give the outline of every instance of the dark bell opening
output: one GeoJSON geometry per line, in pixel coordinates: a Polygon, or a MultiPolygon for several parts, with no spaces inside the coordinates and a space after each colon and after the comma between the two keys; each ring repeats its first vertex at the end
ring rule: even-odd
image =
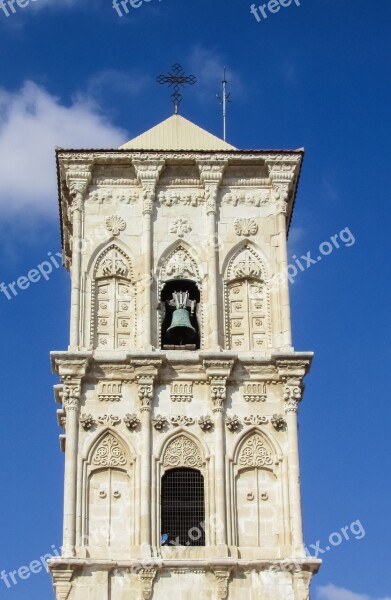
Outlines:
{"type": "Polygon", "coordinates": [[[162,326],[162,349],[173,349],[177,348],[193,350],[200,348],[200,335],[197,314],[197,307],[200,300],[200,293],[194,281],[182,279],[168,281],[162,290],[161,301],[165,309],[165,315],[162,326]]]}

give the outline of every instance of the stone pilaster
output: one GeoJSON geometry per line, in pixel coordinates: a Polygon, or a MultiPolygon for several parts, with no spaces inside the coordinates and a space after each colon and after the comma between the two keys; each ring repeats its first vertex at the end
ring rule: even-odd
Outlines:
{"type": "Polygon", "coordinates": [[[63,538],[63,548],[62,553],[64,557],[75,557],[76,534],[77,492],[77,468],[78,446],[80,401],[82,380],[86,372],[88,364],[88,359],[72,360],[65,360],[56,360],[56,369],[60,376],[63,385],[62,390],[62,405],[65,412],[65,425],[66,433],[65,456],[64,507],[63,538]]]}
{"type": "Polygon", "coordinates": [[[131,362],[135,368],[135,372],[138,389],[138,394],[140,406],[141,434],[141,448],[140,452],[141,458],[140,501],[140,531],[141,535],[140,544],[144,550],[144,554],[150,554],[152,542],[151,503],[152,495],[151,486],[152,434],[151,412],[153,404],[154,384],[162,360],[135,360],[131,362]]]}
{"type": "Polygon", "coordinates": [[[88,186],[91,180],[91,169],[89,165],[78,166],[78,170],[68,170],[66,178],[70,193],[73,200],[70,209],[72,224],[72,253],[71,276],[72,285],[71,296],[70,340],[70,349],[80,349],[81,343],[81,259],[84,205],[84,202],[88,186]]]}
{"type": "Polygon", "coordinates": [[[283,383],[283,392],[284,408],[286,417],[288,441],[288,464],[290,520],[292,537],[292,543],[293,551],[297,557],[305,557],[303,538],[301,505],[300,472],[298,438],[298,427],[297,418],[299,401],[301,401],[303,388],[302,381],[304,376],[309,368],[310,361],[277,361],[277,366],[280,377],[283,383]]]}
{"type": "Polygon", "coordinates": [[[142,237],[143,271],[145,283],[143,305],[144,303],[143,326],[143,348],[149,351],[152,347],[152,318],[151,287],[147,282],[152,281],[153,267],[153,240],[152,227],[153,209],[156,196],[156,187],[159,179],[160,173],[164,165],[164,161],[153,162],[151,161],[133,161],[138,177],[142,187],[143,215],[143,233],[142,237]]]}
{"type": "Polygon", "coordinates": [[[210,313],[210,337],[206,342],[207,348],[215,350],[220,349],[219,328],[219,319],[218,300],[219,296],[218,287],[218,272],[219,258],[218,251],[217,200],[219,187],[222,181],[226,163],[209,161],[211,162],[199,162],[198,165],[200,170],[201,178],[205,188],[207,221],[208,245],[208,289],[210,295],[208,301],[210,313]]]}
{"type": "Polygon", "coordinates": [[[287,275],[288,275],[287,238],[287,216],[289,196],[293,185],[297,164],[281,163],[277,162],[267,161],[267,165],[269,170],[269,176],[272,184],[275,204],[275,231],[277,251],[276,257],[278,268],[275,275],[275,280],[278,284],[275,291],[279,292],[280,339],[276,341],[276,345],[285,350],[292,347],[289,291],[287,275]]]}
{"type": "Polygon", "coordinates": [[[233,361],[204,360],[204,365],[210,386],[210,396],[214,415],[215,455],[215,475],[216,521],[215,542],[217,546],[227,546],[227,525],[226,502],[225,461],[225,436],[224,413],[224,406],[226,398],[226,392],[227,380],[231,372],[233,365],[233,361]]]}

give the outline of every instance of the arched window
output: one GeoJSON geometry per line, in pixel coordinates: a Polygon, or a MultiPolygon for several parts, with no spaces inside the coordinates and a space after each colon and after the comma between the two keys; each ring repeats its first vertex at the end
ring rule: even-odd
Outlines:
{"type": "Polygon", "coordinates": [[[125,253],[113,244],[103,252],[97,261],[94,274],[93,289],[92,339],[93,346],[101,350],[112,349],[125,349],[130,348],[135,337],[134,325],[135,305],[134,287],[131,281],[131,264],[125,253]]]}
{"type": "Polygon", "coordinates": [[[166,545],[195,546],[205,546],[205,525],[204,478],[199,470],[187,468],[169,469],[163,476],[162,480],[161,501],[161,530],[162,542],[166,545]]]}

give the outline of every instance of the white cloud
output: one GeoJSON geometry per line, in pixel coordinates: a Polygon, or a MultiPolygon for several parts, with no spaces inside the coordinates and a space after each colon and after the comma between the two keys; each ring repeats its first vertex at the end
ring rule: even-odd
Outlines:
{"type": "MultiPolygon", "coordinates": [[[[318,586],[317,591],[316,600],[372,600],[369,596],[365,594],[356,593],[341,587],[336,586],[332,584],[329,584],[325,586],[318,586]]],[[[380,600],[391,600],[387,597],[380,600]]]]}
{"type": "Polygon", "coordinates": [[[3,215],[14,215],[27,207],[32,214],[57,214],[57,197],[54,152],[56,146],[67,148],[117,147],[126,141],[127,137],[126,133],[108,122],[101,114],[97,105],[86,97],[77,99],[69,106],[64,105],[59,99],[51,95],[43,88],[28,80],[16,94],[0,88],[0,206],[3,215]]]}

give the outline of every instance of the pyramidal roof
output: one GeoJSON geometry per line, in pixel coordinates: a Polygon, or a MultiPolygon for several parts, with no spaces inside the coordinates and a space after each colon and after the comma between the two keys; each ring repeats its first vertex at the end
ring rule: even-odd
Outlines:
{"type": "Polygon", "coordinates": [[[131,150],[175,150],[198,151],[211,151],[236,150],[236,148],[191,122],[178,114],[175,114],[144,133],[136,137],[120,147],[120,149],[131,150]]]}

